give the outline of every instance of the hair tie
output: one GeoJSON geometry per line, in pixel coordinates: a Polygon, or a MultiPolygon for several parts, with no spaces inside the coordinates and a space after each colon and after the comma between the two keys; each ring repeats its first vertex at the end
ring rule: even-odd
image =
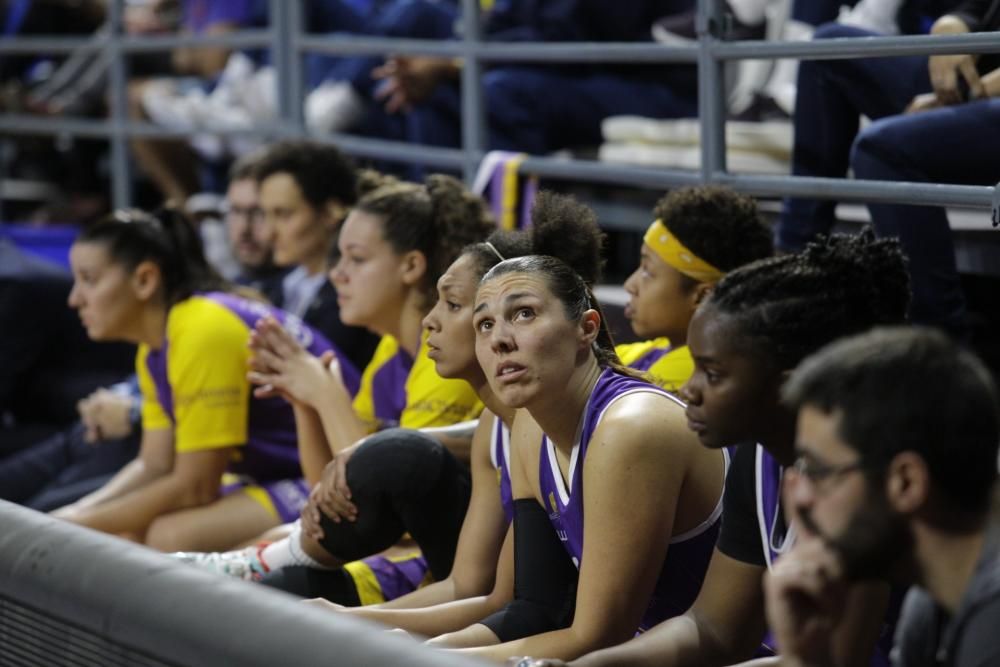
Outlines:
{"type": "Polygon", "coordinates": [[[661,260],[681,273],[699,282],[718,282],[725,273],[699,257],[685,246],[669,231],[661,220],[657,219],[651,224],[646,233],[643,240],[661,260]]]}
{"type": "Polygon", "coordinates": [[[505,259],[492,243],[488,241],[485,241],[484,244],[502,263],[505,259]]]}

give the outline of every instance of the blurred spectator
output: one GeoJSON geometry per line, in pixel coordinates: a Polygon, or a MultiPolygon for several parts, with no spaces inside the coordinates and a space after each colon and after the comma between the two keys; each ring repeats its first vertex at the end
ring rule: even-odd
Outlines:
{"type": "MultiPolygon", "coordinates": [[[[996,156],[1000,148],[997,100],[981,98],[1000,95],[1000,56],[950,55],[803,61],[797,82],[801,95],[795,121],[794,175],[842,178],[851,165],[856,176],[884,180],[995,184],[1000,176],[996,156]],[[859,135],[861,115],[877,121],[859,135]],[[906,110],[926,110],[924,114],[900,116],[906,110]]],[[[913,299],[910,316],[916,322],[941,326],[959,336],[966,336],[965,303],[956,266],[951,231],[942,208],[877,204],[869,206],[876,232],[885,236],[898,236],[909,258],[913,299]]],[[[787,198],[775,232],[778,247],[796,251],[817,235],[831,231],[836,202],[787,198]]],[[[940,17],[932,27],[934,35],[1000,29],[1000,0],[968,0],[952,13],[940,17]]],[[[870,36],[874,33],[847,26],[827,25],[817,30],[817,38],[870,36]]]]}
{"type": "MultiPolygon", "coordinates": [[[[206,86],[224,70],[231,51],[223,47],[180,47],[171,53],[173,78],[151,80],[133,79],[129,85],[129,116],[136,120],[147,120],[160,100],[180,91],[206,86]]],[[[177,140],[159,140],[133,139],[131,143],[139,167],[153,182],[165,200],[172,200],[182,205],[190,195],[200,190],[195,158],[186,142],[177,140]]],[[[262,19],[261,0],[182,0],[179,35],[216,35],[228,33],[254,24],[262,19]]]]}

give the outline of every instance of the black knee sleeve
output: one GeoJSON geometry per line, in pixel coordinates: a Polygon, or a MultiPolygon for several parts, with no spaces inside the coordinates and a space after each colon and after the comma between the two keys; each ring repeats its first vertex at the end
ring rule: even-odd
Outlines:
{"type": "Polygon", "coordinates": [[[567,627],[572,623],[575,608],[578,571],[553,529],[543,508],[533,499],[518,499],[514,504],[515,599],[502,609],[482,621],[503,642],[509,641],[567,627]]]}

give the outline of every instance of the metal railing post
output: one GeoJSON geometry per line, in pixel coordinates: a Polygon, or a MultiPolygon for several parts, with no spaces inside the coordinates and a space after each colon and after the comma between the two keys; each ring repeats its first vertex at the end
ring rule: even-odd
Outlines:
{"type": "Polygon", "coordinates": [[[724,62],[715,58],[712,44],[723,37],[724,8],[721,0],[699,0],[696,29],[698,34],[698,92],[701,147],[701,176],[704,184],[712,183],[717,175],[726,172],[726,153],[725,138],[726,104],[724,77],[724,62]]]}
{"type": "Polygon", "coordinates": [[[479,159],[486,145],[486,120],[483,107],[482,74],[482,64],[474,48],[481,40],[479,0],[462,0],[462,27],[463,61],[461,73],[461,120],[462,124],[463,174],[466,183],[471,186],[477,170],[479,159]]]}
{"type": "Polygon", "coordinates": [[[126,208],[132,205],[132,184],[128,138],[126,127],[128,120],[128,66],[127,57],[120,47],[123,33],[123,16],[124,0],[113,0],[108,5],[109,32],[107,46],[109,69],[108,89],[109,99],[109,115],[111,123],[110,148],[112,203],[115,208],[126,208]]]}
{"type": "Polygon", "coordinates": [[[301,55],[298,48],[298,43],[303,27],[301,8],[301,0],[270,0],[269,8],[270,16],[270,30],[273,36],[271,52],[275,73],[278,101],[279,126],[282,132],[294,135],[302,135],[304,126],[302,110],[303,87],[301,55]]]}

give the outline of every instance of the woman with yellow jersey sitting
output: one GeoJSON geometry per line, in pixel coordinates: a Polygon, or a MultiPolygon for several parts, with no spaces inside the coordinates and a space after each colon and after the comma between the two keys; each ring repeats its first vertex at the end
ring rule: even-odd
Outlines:
{"type": "MultiPolygon", "coordinates": [[[[227,548],[294,517],[306,500],[308,489],[301,480],[292,410],[279,399],[253,398],[246,374],[249,335],[257,321],[265,317],[279,320],[308,349],[336,357],[332,344],[296,317],[234,294],[206,263],[196,231],[181,214],[167,210],[152,215],[139,211],[119,211],[85,230],[70,249],[74,284],[68,303],[77,309],[90,337],[95,340],[123,340],[139,344],[136,367],[143,398],[142,417],[143,436],[139,455],[99,490],[55,512],[59,516],[105,532],[125,535],[161,550],[227,548]],[[225,471],[241,474],[233,483],[222,483],[225,471]]],[[[356,391],[359,373],[345,359],[341,366],[346,391],[356,391]]]]}
{"type": "MultiPolygon", "coordinates": [[[[436,282],[465,245],[483,239],[493,228],[483,203],[456,180],[446,176],[430,176],[425,186],[390,182],[364,195],[345,221],[339,237],[340,259],[329,275],[338,291],[341,317],[346,324],[364,326],[384,336],[362,376],[360,390],[352,402],[337,361],[331,354],[318,358],[293,340],[275,321],[264,321],[255,333],[252,381],[260,385],[258,395],[282,394],[294,405],[304,472],[311,483],[317,482],[332,457],[377,430],[398,426],[413,429],[441,427],[477,418],[483,407],[471,385],[458,379],[446,380],[437,374],[428,352],[422,321],[436,300],[436,282]]],[[[326,567],[343,565],[343,551],[337,559],[313,541],[302,540],[300,526],[296,526],[289,537],[262,547],[224,554],[187,554],[184,559],[237,576],[254,579],[267,570],[292,564],[326,567]]],[[[464,489],[452,499],[453,510],[427,525],[429,543],[450,542],[440,548],[453,551],[469,496],[468,470],[438,461],[428,469],[401,471],[400,476],[433,488],[436,480],[464,475],[464,489]]],[[[428,570],[426,564],[407,558],[387,566],[414,587],[428,570]]],[[[367,556],[387,546],[382,531],[375,539],[354,541],[350,553],[367,556]]],[[[467,461],[469,438],[446,441],[467,461]]],[[[402,531],[397,531],[387,543],[393,543],[402,531]]]]}

